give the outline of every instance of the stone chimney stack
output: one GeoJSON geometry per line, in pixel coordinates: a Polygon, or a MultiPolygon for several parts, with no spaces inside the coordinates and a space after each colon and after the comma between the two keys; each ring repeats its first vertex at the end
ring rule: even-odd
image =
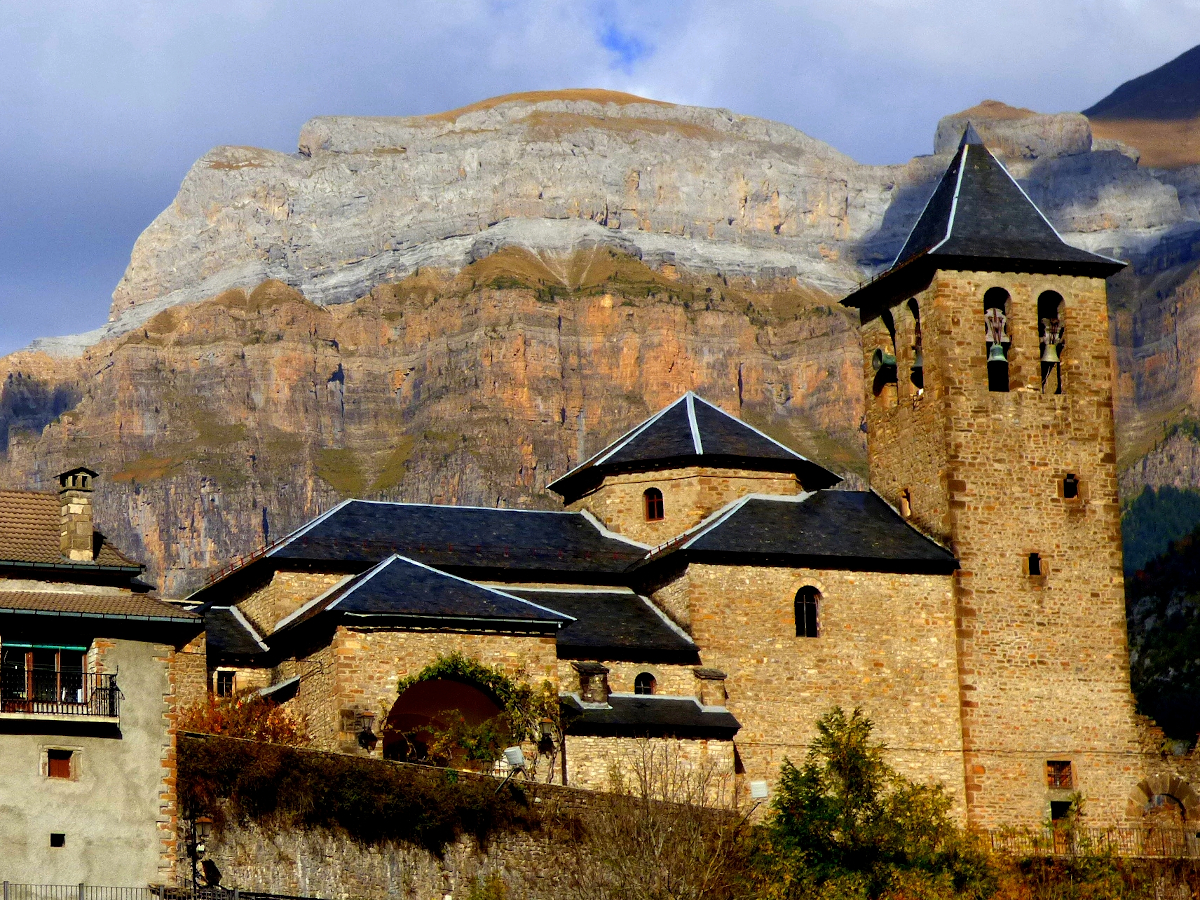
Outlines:
{"type": "Polygon", "coordinates": [[[599,663],[587,662],[576,662],[572,664],[579,676],[579,689],[580,699],[585,703],[608,704],[610,691],[607,677],[610,670],[605,666],[599,663]]]}
{"type": "Polygon", "coordinates": [[[713,668],[700,667],[693,669],[696,686],[696,696],[699,703],[703,706],[725,707],[727,696],[725,682],[727,676],[725,672],[713,668]]]}
{"type": "Polygon", "coordinates": [[[99,474],[82,466],[61,473],[58,477],[61,511],[60,550],[63,557],[75,562],[90,562],[94,560],[94,524],[92,498],[92,480],[99,474]]]}

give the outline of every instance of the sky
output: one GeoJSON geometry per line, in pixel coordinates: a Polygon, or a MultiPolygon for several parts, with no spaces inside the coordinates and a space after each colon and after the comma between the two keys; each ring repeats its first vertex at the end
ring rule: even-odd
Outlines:
{"type": "Polygon", "coordinates": [[[1200,42],[1200,0],[774,0],[413,0],[409,2],[274,0],[0,2],[0,184],[0,354],[20,348],[36,337],[88,330],[102,324],[137,235],[170,203],[191,164],[213,146],[233,143],[293,152],[302,123],[316,115],[411,115],[438,112],[504,93],[570,87],[602,87],[673,102],[719,107],[785,122],[866,163],[900,162],[929,151],[938,118],[990,98],[1046,112],[1084,109],[1124,81],[1155,68],[1200,42]]]}

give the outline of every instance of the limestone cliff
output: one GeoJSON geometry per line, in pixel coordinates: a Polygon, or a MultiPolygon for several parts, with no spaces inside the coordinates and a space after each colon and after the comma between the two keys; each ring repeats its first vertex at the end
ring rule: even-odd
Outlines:
{"type": "Polygon", "coordinates": [[[402,119],[320,118],[305,125],[296,155],[236,146],[217,148],[195,163],[175,200],[137,241],[106,327],[88,335],[48,339],[3,361],[0,430],[8,435],[0,476],[6,484],[45,485],[64,463],[87,462],[107,476],[98,515],[112,537],[144,559],[171,594],[348,495],[466,503],[546,505],[543,486],[589,452],[690,387],[862,483],[860,359],[856,324],[835,302],[843,292],[893,259],[968,120],[973,122],[1070,242],[1135,261],[1111,292],[1122,379],[1119,413],[1127,446],[1140,448],[1198,399],[1197,361],[1191,351],[1200,173],[1142,169],[1127,147],[1094,144],[1084,116],[1046,116],[990,102],[942,121],[933,154],[900,166],[866,167],[787,126],[716,110],[681,107],[608,92],[574,91],[498,98],[438,116],[402,119]]]}

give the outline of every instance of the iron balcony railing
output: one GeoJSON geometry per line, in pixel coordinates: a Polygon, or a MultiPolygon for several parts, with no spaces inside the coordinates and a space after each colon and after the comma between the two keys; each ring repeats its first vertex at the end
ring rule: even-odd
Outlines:
{"type": "Polygon", "coordinates": [[[95,717],[118,718],[121,695],[114,675],[48,669],[29,668],[25,669],[7,669],[0,673],[0,713],[39,716],[95,717]]]}

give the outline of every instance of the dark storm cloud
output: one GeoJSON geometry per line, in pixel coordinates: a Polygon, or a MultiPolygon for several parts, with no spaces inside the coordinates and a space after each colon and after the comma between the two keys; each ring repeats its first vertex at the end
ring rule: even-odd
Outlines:
{"type": "Polygon", "coordinates": [[[938,0],[934,2],[573,2],[566,0],[446,0],[400,3],[231,0],[207,3],[97,2],[6,4],[0,9],[0,141],[6,190],[0,212],[0,352],[15,349],[37,336],[87,330],[101,323],[136,236],[171,199],[191,163],[212,146],[229,142],[292,151],[302,122],[320,114],[406,115],[440,111],[500,93],[570,86],[610,87],[679,102],[715,105],[785,121],[866,162],[900,161],[929,149],[936,118],[989,97],[1046,111],[1085,108],[1121,82],[1180,54],[1200,37],[1200,4],[1193,2],[1012,2],[988,5],[938,0]]]}

